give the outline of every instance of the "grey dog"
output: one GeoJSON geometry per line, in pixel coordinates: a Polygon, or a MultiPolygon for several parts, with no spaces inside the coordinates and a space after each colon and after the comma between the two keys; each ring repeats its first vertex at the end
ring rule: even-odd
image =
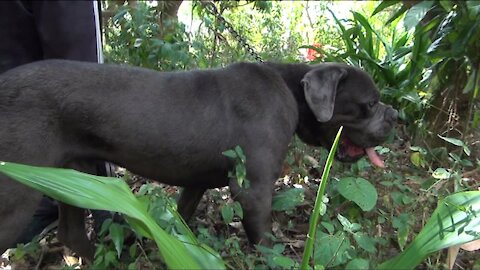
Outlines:
{"type": "MultiPolygon", "coordinates": [[[[344,134],[337,158],[344,161],[353,161],[366,154],[375,165],[382,167],[383,163],[372,147],[384,142],[395,124],[398,113],[392,107],[379,103],[379,93],[371,77],[360,69],[339,63],[307,64],[237,63],[224,68],[181,72],[158,72],[140,68],[59,60],[49,60],[28,64],[11,70],[0,75],[0,160],[40,166],[72,168],[88,172],[93,170],[86,165],[93,160],[107,160],[126,168],[134,173],[169,184],[184,187],[179,202],[179,212],[187,219],[191,216],[206,189],[225,186],[229,186],[233,197],[240,202],[244,212],[243,226],[251,243],[265,242],[265,233],[271,231],[271,205],[273,184],[279,176],[289,143],[295,133],[306,143],[316,146],[330,147],[338,128],[344,125],[344,134]],[[221,153],[238,145],[246,154],[246,166],[250,187],[246,189],[239,187],[237,181],[228,177],[233,163],[221,153]]],[[[29,222],[42,195],[1,175],[0,188],[0,252],[11,246],[20,232],[29,222]]],[[[83,210],[68,205],[60,204],[59,239],[85,257],[92,257],[92,247],[84,233],[83,210]]]]}

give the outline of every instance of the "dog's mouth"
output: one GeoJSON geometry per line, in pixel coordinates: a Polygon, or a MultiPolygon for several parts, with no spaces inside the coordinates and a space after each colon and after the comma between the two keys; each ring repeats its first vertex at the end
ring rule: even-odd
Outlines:
{"type": "Polygon", "coordinates": [[[374,147],[368,147],[364,148],[356,145],[347,138],[343,136],[338,147],[337,158],[341,161],[352,162],[357,160],[366,154],[372,164],[380,168],[385,168],[384,162],[381,156],[375,151],[374,147]]]}

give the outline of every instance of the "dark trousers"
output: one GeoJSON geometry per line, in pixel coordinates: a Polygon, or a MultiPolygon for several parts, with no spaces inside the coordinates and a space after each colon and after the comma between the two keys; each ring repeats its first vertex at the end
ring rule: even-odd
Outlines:
{"type": "MultiPolygon", "coordinates": [[[[101,52],[99,6],[96,1],[52,1],[48,0],[42,1],[11,0],[7,1],[0,1],[0,74],[19,65],[44,59],[65,59],[94,62],[103,62],[101,52]]],[[[58,211],[57,202],[44,196],[30,224],[24,231],[18,240],[18,243],[28,243],[47,226],[58,218],[58,211]]],[[[100,161],[97,165],[97,175],[109,175],[112,166],[100,161]]],[[[99,221],[99,226],[109,213],[102,211],[95,211],[94,215],[99,221]]]]}

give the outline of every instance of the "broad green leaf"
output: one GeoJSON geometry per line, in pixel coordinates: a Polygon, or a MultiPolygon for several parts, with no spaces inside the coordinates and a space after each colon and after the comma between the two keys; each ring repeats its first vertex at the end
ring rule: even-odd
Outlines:
{"type": "Polygon", "coordinates": [[[359,258],[355,258],[346,265],[345,269],[348,270],[367,270],[371,269],[369,266],[369,261],[365,259],[359,258]]]}
{"type": "Polygon", "coordinates": [[[470,156],[471,152],[467,145],[462,141],[458,139],[453,138],[445,137],[439,135],[437,136],[444,140],[452,144],[463,148],[464,153],[468,156],[470,156]]]}
{"type": "Polygon", "coordinates": [[[351,177],[347,177],[341,179],[337,185],[337,188],[340,194],[347,199],[352,201],[358,205],[363,211],[371,211],[376,204],[378,196],[375,187],[368,181],[362,178],[351,177]]]}
{"type": "Polygon", "coordinates": [[[415,152],[410,155],[410,160],[412,163],[413,164],[417,167],[421,167],[423,163],[422,162],[421,154],[419,152],[415,152]]]}
{"type": "Polygon", "coordinates": [[[230,204],[226,204],[222,206],[221,211],[222,217],[224,221],[225,224],[228,224],[232,222],[233,220],[234,215],[234,211],[230,204]]]}
{"type": "Polygon", "coordinates": [[[123,226],[117,223],[112,223],[109,228],[109,230],[110,236],[114,244],[115,248],[116,249],[118,258],[120,258],[121,253],[123,248],[124,237],[123,226]]]}
{"type": "Polygon", "coordinates": [[[302,188],[291,188],[276,194],[273,198],[272,205],[272,209],[275,211],[286,211],[295,209],[297,206],[304,202],[304,189],[302,188]]]}
{"type": "Polygon", "coordinates": [[[423,1],[419,3],[410,8],[405,16],[404,21],[404,25],[407,30],[409,30],[419,24],[420,22],[433,5],[434,1],[423,1]]]}
{"type": "Polygon", "coordinates": [[[464,144],[463,141],[462,141],[458,139],[446,137],[444,137],[440,135],[437,136],[444,140],[452,144],[457,146],[461,146],[461,148],[464,144]]]}
{"type": "Polygon", "coordinates": [[[129,253],[130,257],[134,258],[135,257],[137,256],[137,246],[135,243],[133,246],[132,244],[129,248],[129,253]]]}
{"type": "Polygon", "coordinates": [[[181,241],[168,234],[158,226],[148,212],[144,204],[132,194],[127,184],[118,178],[95,176],[68,169],[51,168],[30,166],[5,162],[0,162],[0,172],[59,201],[82,208],[106,210],[125,214],[128,222],[135,224],[137,228],[141,228],[142,235],[154,239],[158,247],[160,254],[168,267],[173,269],[184,268],[198,269],[203,268],[225,268],[224,264],[219,255],[210,248],[199,244],[197,240],[189,236],[183,237],[181,241]]]}
{"type": "Polygon", "coordinates": [[[432,173],[432,177],[434,177],[436,179],[446,179],[450,178],[451,174],[451,173],[446,170],[445,168],[438,168],[432,173]]]}
{"type": "Polygon", "coordinates": [[[232,205],[233,209],[235,214],[242,219],[243,219],[243,208],[242,208],[240,203],[237,201],[235,201],[232,205]]]}
{"type": "Polygon", "coordinates": [[[409,222],[411,218],[410,214],[402,213],[397,217],[393,217],[392,222],[393,227],[397,229],[397,240],[401,250],[403,250],[405,246],[408,239],[408,236],[410,232],[410,226],[409,222]]]}
{"type": "Polygon", "coordinates": [[[462,192],[451,195],[442,200],[431,216],[424,227],[407,248],[400,254],[394,258],[385,262],[378,266],[378,269],[413,269],[432,253],[446,248],[470,242],[475,240],[480,239],[480,191],[469,191],[467,192],[462,192]]]}
{"type": "Polygon", "coordinates": [[[316,264],[320,264],[325,266],[326,268],[330,267],[334,267],[347,262],[349,258],[348,254],[348,250],[350,247],[350,242],[347,236],[343,233],[339,233],[335,235],[330,235],[319,233],[317,239],[316,244],[316,248],[314,254],[314,260],[316,264]]]}
{"type": "Polygon", "coordinates": [[[477,0],[478,1],[473,1],[469,0],[471,1],[466,1],[468,12],[471,18],[476,18],[480,13],[480,2],[477,0]]]}
{"type": "Polygon", "coordinates": [[[370,253],[374,253],[376,252],[375,243],[370,236],[369,237],[366,233],[360,232],[355,232],[353,235],[354,239],[361,248],[370,253]]]}
{"type": "Polygon", "coordinates": [[[295,264],[295,260],[294,262],[291,258],[284,256],[275,256],[273,259],[274,263],[278,266],[283,269],[291,269],[295,264]]]}
{"type": "Polygon", "coordinates": [[[329,234],[333,234],[334,232],[334,225],[330,223],[326,222],[321,222],[321,225],[327,230],[329,234]]]}

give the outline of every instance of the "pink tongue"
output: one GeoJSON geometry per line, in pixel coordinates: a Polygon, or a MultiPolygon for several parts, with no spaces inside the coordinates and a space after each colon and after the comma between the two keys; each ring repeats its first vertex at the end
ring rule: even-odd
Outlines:
{"type": "Polygon", "coordinates": [[[381,168],[385,168],[384,162],[383,161],[379,156],[374,149],[375,148],[369,147],[371,148],[366,148],[365,151],[368,157],[372,164],[376,166],[381,168]]]}

